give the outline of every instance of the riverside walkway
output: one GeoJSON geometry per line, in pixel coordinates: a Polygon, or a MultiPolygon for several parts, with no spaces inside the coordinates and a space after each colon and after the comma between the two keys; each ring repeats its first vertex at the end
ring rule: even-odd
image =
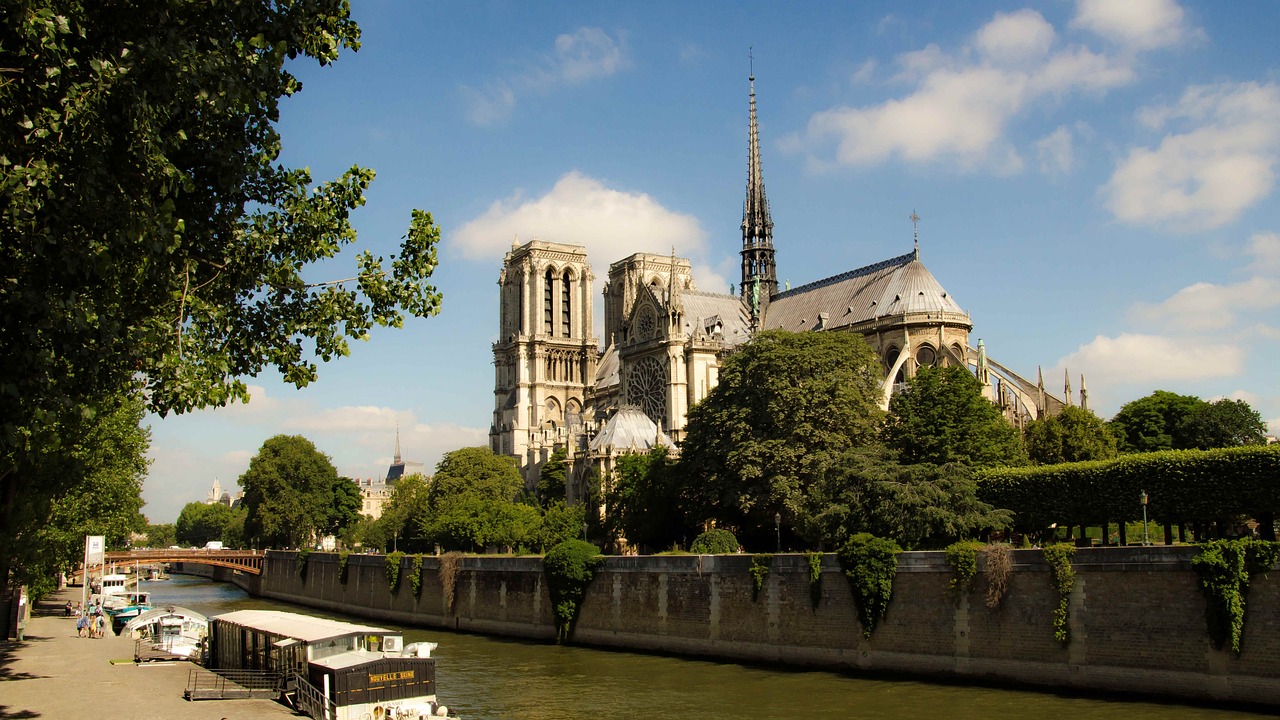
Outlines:
{"type": "Polygon", "coordinates": [[[13,718],[58,720],[80,718],[111,718],[115,720],[260,720],[297,717],[289,709],[271,700],[186,701],[182,698],[190,670],[195,666],[187,662],[166,662],[137,665],[133,664],[134,641],[109,634],[103,639],[77,638],[74,618],[63,617],[63,604],[80,599],[79,589],[55,593],[36,605],[22,642],[0,643],[0,720],[13,718]],[[129,660],[121,664],[112,664],[111,660],[129,660]]]}

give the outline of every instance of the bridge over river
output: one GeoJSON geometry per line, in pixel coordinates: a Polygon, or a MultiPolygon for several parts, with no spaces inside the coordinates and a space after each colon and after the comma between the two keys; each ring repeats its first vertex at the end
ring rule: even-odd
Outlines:
{"type": "MultiPolygon", "coordinates": [[[[169,548],[167,549],[136,549],[127,551],[109,552],[104,554],[106,564],[126,565],[168,563],[177,562],[202,564],[217,567],[226,567],[252,575],[261,575],[265,554],[254,550],[239,550],[225,549],[221,550],[169,548]]],[[[84,568],[78,568],[71,576],[73,583],[79,582],[84,568]]]]}

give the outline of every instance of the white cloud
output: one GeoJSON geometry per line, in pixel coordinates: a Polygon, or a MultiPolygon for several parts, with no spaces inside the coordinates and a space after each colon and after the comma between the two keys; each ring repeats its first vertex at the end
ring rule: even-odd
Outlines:
{"type": "Polygon", "coordinates": [[[1056,34],[1052,26],[1033,9],[998,14],[978,31],[958,53],[947,53],[935,45],[900,55],[896,61],[901,70],[894,80],[914,86],[907,95],[867,107],[838,107],[814,113],[802,135],[787,138],[784,147],[810,151],[810,165],[821,167],[830,163],[817,157],[833,152],[836,165],[863,166],[884,163],[896,157],[914,163],[950,161],[963,170],[988,169],[998,173],[1019,172],[1023,166],[1017,151],[1005,136],[1008,125],[1036,101],[1072,92],[1097,93],[1132,82],[1136,76],[1128,61],[1099,54],[1082,47],[1056,48],[1056,34]]]}
{"type": "Polygon", "coordinates": [[[1055,39],[1055,29],[1037,12],[1027,8],[1010,13],[997,13],[994,19],[978,31],[974,38],[974,46],[985,58],[998,63],[1014,63],[1038,60],[1047,54],[1055,39]]]}
{"type": "Polygon", "coordinates": [[[1174,45],[1195,33],[1186,26],[1183,10],[1175,0],[1078,0],[1076,17],[1071,22],[1071,26],[1093,32],[1123,46],[1139,50],[1147,50],[1174,45]]]}
{"type": "Polygon", "coordinates": [[[555,41],[555,60],[551,67],[553,75],[568,83],[574,84],[601,77],[606,77],[620,71],[626,64],[622,45],[600,28],[584,27],[570,34],[559,35],[555,41]]]}
{"type": "Polygon", "coordinates": [[[1060,126],[1056,130],[1037,141],[1036,146],[1041,172],[1047,175],[1056,175],[1070,173],[1074,162],[1073,149],[1073,136],[1071,130],[1065,126],[1060,126]]]}
{"type": "Polygon", "coordinates": [[[1258,273],[1276,275],[1280,276],[1280,234],[1274,233],[1257,233],[1251,237],[1248,253],[1255,259],[1249,268],[1258,273]]]}
{"type": "Polygon", "coordinates": [[[1235,219],[1243,210],[1272,192],[1275,180],[1275,167],[1280,155],[1280,88],[1273,84],[1245,83],[1190,87],[1176,105],[1144,109],[1139,120],[1157,130],[1179,122],[1190,127],[1167,133],[1156,149],[1134,148],[1120,163],[1102,190],[1107,206],[1118,219],[1135,224],[1158,224],[1185,231],[1215,228],[1235,219]]]}
{"type": "Polygon", "coordinates": [[[1280,281],[1268,278],[1256,277],[1227,286],[1201,282],[1185,287],[1166,300],[1158,304],[1138,303],[1130,311],[1139,324],[1159,324],[1193,331],[1218,329],[1225,330],[1235,325],[1239,314],[1280,306],[1280,281]]]}
{"type": "Polygon", "coordinates": [[[666,209],[649,195],[612,189],[597,180],[574,170],[561,177],[550,191],[540,197],[526,198],[519,190],[508,199],[494,201],[482,215],[463,224],[446,239],[448,243],[469,259],[499,259],[517,235],[523,241],[536,237],[547,241],[583,245],[594,259],[610,262],[635,252],[669,253],[673,246],[683,258],[703,254],[706,234],[695,217],[666,209]]]}
{"type": "Polygon", "coordinates": [[[858,68],[850,75],[850,82],[855,85],[864,84],[870,82],[878,65],[877,61],[873,58],[869,58],[858,66],[858,68]]]}
{"type": "Polygon", "coordinates": [[[1241,347],[1223,343],[1203,342],[1188,338],[1174,338],[1162,336],[1124,333],[1116,337],[1099,336],[1058,361],[1058,367],[1082,371],[1092,378],[1104,378],[1107,384],[1142,383],[1146,384],[1170,381],[1186,381],[1236,376],[1243,370],[1245,354],[1241,347]]]}
{"type": "Polygon", "coordinates": [[[499,124],[507,120],[513,113],[521,96],[534,92],[547,92],[558,87],[577,85],[588,81],[611,76],[629,66],[624,37],[620,35],[616,39],[600,28],[584,27],[572,33],[561,34],[555,38],[552,52],[530,62],[530,70],[506,77],[494,79],[478,87],[462,84],[459,88],[469,121],[482,126],[499,124]]]}

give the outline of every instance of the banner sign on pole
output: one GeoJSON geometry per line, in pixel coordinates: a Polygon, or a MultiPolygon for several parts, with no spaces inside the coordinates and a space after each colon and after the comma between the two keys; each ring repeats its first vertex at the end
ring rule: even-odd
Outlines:
{"type": "Polygon", "coordinates": [[[105,536],[86,536],[86,554],[85,559],[86,565],[99,565],[104,563],[105,536]]]}

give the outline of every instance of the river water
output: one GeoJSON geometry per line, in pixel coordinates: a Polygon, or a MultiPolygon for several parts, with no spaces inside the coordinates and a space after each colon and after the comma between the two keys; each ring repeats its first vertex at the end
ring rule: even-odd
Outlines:
{"type": "Polygon", "coordinates": [[[1153,720],[1242,719],[1274,716],[1210,708],[1061,696],[1056,694],[899,680],[868,679],[815,671],[783,671],[726,663],[559,646],[428,629],[406,627],[336,615],[264,599],[252,598],[235,586],[177,574],[171,580],[146,584],[157,604],[177,604],[211,616],[240,609],[279,609],[401,629],[407,642],[429,640],[440,644],[436,651],[439,698],[465,720],[746,720],[781,719],[812,720],[872,720],[922,717],[955,720],[1037,717],[1043,718],[1153,720]]]}

